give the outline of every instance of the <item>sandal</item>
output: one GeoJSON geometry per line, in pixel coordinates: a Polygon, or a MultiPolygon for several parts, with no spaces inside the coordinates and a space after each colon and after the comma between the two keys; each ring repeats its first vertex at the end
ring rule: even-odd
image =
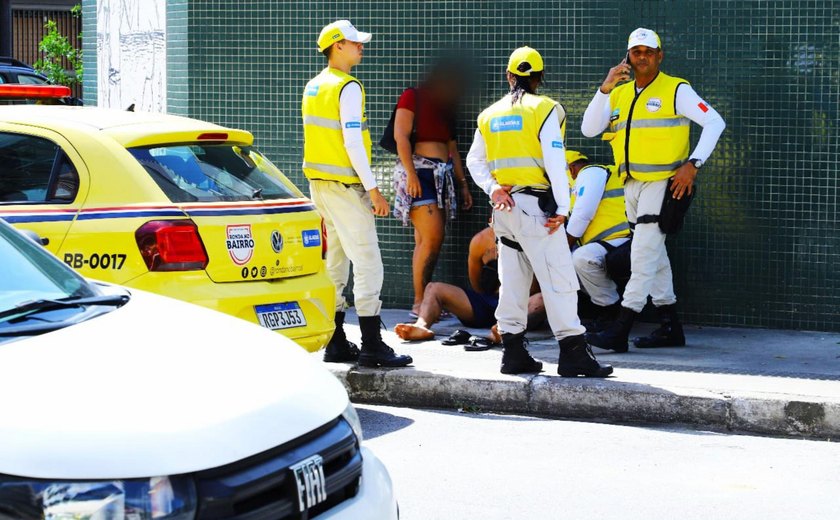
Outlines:
{"type": "Polygon", "coordinates": [[[464,351],[483,351],[488,350],[494,346],[494,345],[489,339],[481,337],[475,336],[470,336],[468,344],[464,344],[464,351]]]}
{"type": "Polygon", "coordinates": [[[441,344],[449,346],[456,345],[465,345],[471,340],[472,336],[469,332],[464,330],[459,329],[454,332],[446,339],[441,341],[441,344]]]}

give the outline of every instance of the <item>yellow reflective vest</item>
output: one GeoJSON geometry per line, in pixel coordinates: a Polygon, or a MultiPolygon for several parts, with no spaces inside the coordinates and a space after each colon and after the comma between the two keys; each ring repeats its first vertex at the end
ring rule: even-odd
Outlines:
{"type": "MultiPolygon", "coordinates": [[[[539,133],[546,119],[555,107],[558,111],[558,115],[563,123],[562,129],[565,130],[565,113],[562,106],[546,96],[533,95],[525,93],[519,102],[512,104],[509,94],[483,111],[478,118],[478,127],[486,144],[488,164],[492,175],[500,185],[528,186],[545,188],[550,185],[545,170],[539,133]]],[[[556,141],[551,145],[563,149],[563,141],[556,141]]]]}
{"type": "MultiPolygon", "coordinates": [[[[362,182],[354,170],[345,148],[340,118],[339,98],[342,90],[348,83],[355,82],[361,84],[357,79],[350,75],[335,69],[327,67],[307,84],[303,95],[302,110],[304,129],[304,157],[303,168],[306,178],[337,181],[348,184],[357,184],[362,182]]],[[[363,117],[361,122],[348,122],[347,124],[360,124],[368,159],[371,160],[371,141],[365,110],[365,92],[362,86],[362,108],[363,117]]]]}
{"type": "Polygon", "coordinates": [[[637,94],[634,82],[626,83],[615,88],[610,95],[611,118],[609,128],[602,138],[611,143],[615,162],[622,179],[628,175],[640,181],[656,181],[670,178],[687,159],[689,152],[689,119],[676,114],[676,93],[678,86],[689,82],[660,72],[653,81],[637,94]]]}
{"type": "MultiPolygon", "coordinates": [[[[630,236],[630,227],[626,218],[623,180],[618,175],[616,166],[587,165],[578,172],[578,179],[589,168],[597,167],[607,170],[608,176],[601,200],[593,217],[579,241],[582,246],[592,242],[610,240],[630,236]]],[[[574,205],[579,192],[575,189],[571,195],[572,215],[574,212],[574,205]]]]}

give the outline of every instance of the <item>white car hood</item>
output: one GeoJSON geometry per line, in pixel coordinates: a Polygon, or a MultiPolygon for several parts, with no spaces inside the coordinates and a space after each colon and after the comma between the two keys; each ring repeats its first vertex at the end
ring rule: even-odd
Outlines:
{"type": "Polygon", "coordinates": [[[247,322],[214,311],[133,289],[131,300],[124,307],[82,323],[47,334],[0,345],[0,474],[53,479],[110,479],[179,474],[221,466],[264,451],[301,436],[339,416],[348,404],[346,392],[338,381],[291,340],[247,322]]]}

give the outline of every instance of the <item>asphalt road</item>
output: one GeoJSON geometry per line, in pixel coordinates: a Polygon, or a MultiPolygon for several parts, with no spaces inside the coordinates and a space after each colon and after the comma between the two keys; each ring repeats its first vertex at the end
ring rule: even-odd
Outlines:
{"type": "Polygon", "coordinates": [[[759,520],[840,519],[840,442],[768,438],[674,428],[651,428],[540,419],[536,418],[359,405],[367,445],[374,449],[388,467],[394,482],[403,520],[590,519],[643,520],[666,519],[754,519],[759,520]]]}

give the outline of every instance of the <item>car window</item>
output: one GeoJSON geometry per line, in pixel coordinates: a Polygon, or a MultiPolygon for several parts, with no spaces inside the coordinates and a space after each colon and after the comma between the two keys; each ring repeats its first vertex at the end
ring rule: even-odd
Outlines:
{"type": "Polygon", "coordinates": [[[79,184],[79,177],[75,167],[54,142],[44,138],[27,135],[0,132],[0,202],[27,202],[34,203],[57,202],[69,202],[75,199],[79,184]]]}
{"type": "Polygon", "coordinates": [[[7,225],[1,225],[0,230],[0,256],[3,260],[0,266],[0,312],[31,300],[64,298],[72,296],[92,296],[96,294],[85,280],[55,258],[45,249],[7,225]]]}
{"type": "Polygon", "coordinates": [[[253,148],[224,144],[194,144],[157,147],[134,148],[128,149],[172,202],[223,201],[271,200],[294,198],[303,196],[271,162],[253,148]]]}
{"type": "Polygon", "coordinates": [[[47,198],[49,201],[60,202],[71,202],[74,200],[79,188],[79,176],[75,167],[65,154],[61,152],[58,162],[54,177],[47,198]]]}
{"type": "Polygon", "coordinates": [[[38,76],[29,74],[21,73],[17,73],[17,79],[18,83],[22,84],[35,85],[43,85],[48,83],[46,80],[38,76]]]}

